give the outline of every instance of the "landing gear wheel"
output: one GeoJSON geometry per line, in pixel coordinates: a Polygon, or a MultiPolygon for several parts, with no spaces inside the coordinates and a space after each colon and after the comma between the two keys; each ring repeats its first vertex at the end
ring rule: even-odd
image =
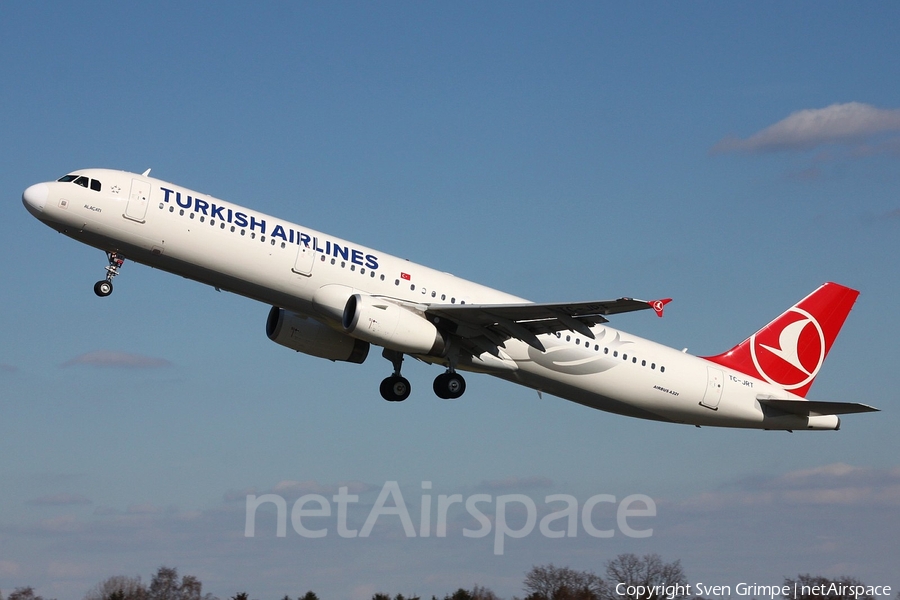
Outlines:
{"type": "Polygon", "coordinates": [[[445,399],[455,399],[461,397],[465,391],[466,385],[464,378],[456,372],[446,372],[436,377],[433,384],[434,393],[440,398],[445,399]]]}
{"type": "Polygon", "coordinates": [[[94,291],[97,296],[102,297],[109,296],[113,290],[112,279],[118,275],[120,269],[124,263],[125,259],[122,255],[117,252],[111,252],[107,251],[108,265],[106,268],[107,275],[105,280],[98,281],[94,286],[94,291]]]}
{"type": "Polygon", "coordinates": [[[388,401],[395,402],[403,401],[408,398],[411,392],[411,387],[409,381],[403,377],[398,375],[394,375],[384,379],[380,386],[380,392],[383,398],[388,401]]]}
{"type": "Polygon", "coordinates": [[[113,286],[111,282],[107,280],[102,280],[97,282],[94,286],[94,291],[97,296],[101,297],[105,297],[110,295],[113,290],[113,286]]]}

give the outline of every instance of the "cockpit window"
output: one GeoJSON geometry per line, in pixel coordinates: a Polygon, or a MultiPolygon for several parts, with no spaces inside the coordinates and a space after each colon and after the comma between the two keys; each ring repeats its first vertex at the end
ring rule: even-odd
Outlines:
{"type": "Polygon", "coordinates": [[[68,174],[58,179],[57,182],[72,182],[86,188],[90,187],[91,190],[100,192],[102,187],[100,181],[75,174],[68,174]]]}

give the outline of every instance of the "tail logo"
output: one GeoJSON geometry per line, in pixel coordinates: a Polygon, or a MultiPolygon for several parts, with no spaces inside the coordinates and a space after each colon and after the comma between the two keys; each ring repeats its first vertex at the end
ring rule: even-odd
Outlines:
{"type": "Polygon", "coordinates": [[[798,389],[811,383],[823,365],[826,353],[826,342],[824,332],[818,321],[807,311],[795,306],[768,327],[752,336],[750,340],[750,347],[753,364],[765,380],[787,390],[798,389]]]}

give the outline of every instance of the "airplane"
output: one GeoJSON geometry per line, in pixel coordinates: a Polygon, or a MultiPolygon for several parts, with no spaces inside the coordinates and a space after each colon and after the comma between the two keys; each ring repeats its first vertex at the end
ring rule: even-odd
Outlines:
{"type": "Polygon", "coordinates": [[[433,392],[443,400],[462,397],[467,385],[460,371],[484,373],[593,408],[630,417],[693,425],[774,430],[839,430],[841,415],[879,410],[865,404],[806,400],[806,395],[860,292],[836,283],[827,282],[728,352],[702,358],[609,327],[607,317],[633,311],[654,310],[660,318],[670,298],[648,301],[631,298],[567,303],[536,303],[179,186],[142,174],[106,169],[84,169],[26,188],[21,198],[26,209],[45,225],[107,254],[106,276],[93,286],[98,297],[109,296],[126,259],[185,277],[271,305],[265,331],[273,342],[306,354],[335,361],[363,363],[372,345],[380,347],[394,370],[379,386],[383,399],[394,402],[406,400],[412,388],[400,371],[405,355],[446,368],[434,379],[433,392]]]}

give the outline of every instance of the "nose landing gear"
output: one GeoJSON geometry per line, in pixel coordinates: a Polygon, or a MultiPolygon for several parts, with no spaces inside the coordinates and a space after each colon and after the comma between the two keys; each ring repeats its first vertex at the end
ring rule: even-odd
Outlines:
{"type": "Polygon", "coordinates": [[[108,261],[109,263],[106,268],[107,274],[105,279],[97,282],[94,286],[94,291],[97,296],[101,297],[105,297],[111,294],[113,289],[112,279],[119,274],[119,270],[123,265],[125,257],[116,252],[107,252],[108,261]]]}

